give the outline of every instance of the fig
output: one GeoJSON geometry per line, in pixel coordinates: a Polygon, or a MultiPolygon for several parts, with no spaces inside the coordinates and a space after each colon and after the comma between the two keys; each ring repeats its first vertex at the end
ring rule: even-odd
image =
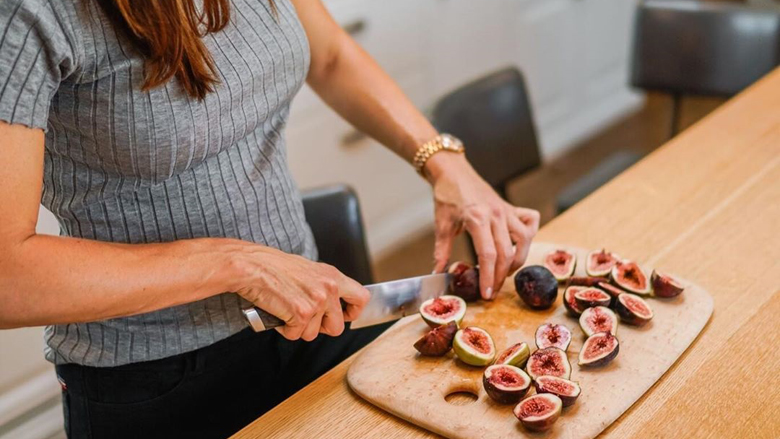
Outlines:
{"type": "Polygon", "coordinates": [[[623,293],[618,298],[615,306],[617,313],[620,317],[621,321],[630,324],[638,326],[642,326],[649,322],[653,317],[653,312],[649,305],[641,298],[635,295],[628,293],[623,293]]]}
{"type": "Polygon", "coordinates": [[[414,346],[422,355],[429,356],[442,356],[451,350],[455,334],[458,330],[458,326],[453,320],[448,323],[432,329],[416,342],[414,346]]]}
{"type": "Polygon", "coordinates": [[[598,288],[604,291],[611,296],[611,304],[615,303],[619,295],[625,292],[621,289],[616,287],[606,282],[602,281],[597,284],[598,288]]]}
{"type": "Polygon", "coordinates": [[[635,262],[627,260],[623,260],[616,263],[613,267],[611,273],[612,282],[617,286],[629,292],[641,295],[647,295],[651,293],[651,287],[647,277],[640,267],[635,262]]]}
{"type": "Polygon", "coordinates": [[[551,347],[559,348],[565,352],[568,348],[572,338],[571,331],[566,326],[557,324],[543,324],[537,328],[535,336],[536,345],[540,349],[551,347]]]}
{"type": "Polygon", "coordinates": [[[583,310],[575,301],[574,296],[577,292],[586,288],[582,286],[570,286],[564,290],[563,301],[564,306],[571,316],[577,317],[580,316],[583,310]]]}
{"type": "Polygon", "coordinates": [[[618,322],[618,316],[610,309],[602,306],[598,306],[584,310],[580,317],[579,322],[582,329],[587,337],[599,332],[608,332],[615,336],[617,332],[618,322]]]}
{"type": "Polygon", "coordinates": [[[546,309],[551,307],[557,298],[558,286],[558,282],[552,273],[546,267],[535,265],[526,267],[518,271],[514,279],[517,292],[520,297],[527,305],[533,309],[546,309]]]}
{"type": "Polygon", "coordinates": [[[576,254],[564,250],[555,250],[545,256],[543,265],[550,271],[559,282],[563,282],[569,279],[573,275],[576,265],[576,254]]]}
{"type": "Polygon", "coordinates": [[[613,267],[620,259],[618,255],[602,249],[601,251],[593,251],[588,254],[586,260],[586,272],[589,276],[600,277],[608,277],[613,267]]]}
{"type": "Polygon", "coordinates": [[[585,309],[597,306],[609,306],[612,299],[610,295],[603,291],[597,288],[586,288],[576,292],[574,296],[575,301],[580,309],[585,309]]]}
{"type": "Polygon", "coordinates": [[[670,298],[675,297],[683,292],[684,288],[677,280],[670,276],[661,273],[656,270],[654,270],[651,275],[651,282],[655,297],[670,298]]]}
{"type": "Polygon", "coordinates": [[[550,429],[560,416],[562,410],[563,404],[559,397],[550,393],[542,393],[530,396],[519,403],[513,410],[514,414],[527,429],[534,431],[544,431],[550,429]]]}
{"type": "Polygon", "coordinates": [[[483,385],[487,393],[492,399],[501,404],[516,404],[529,390],[531,383],[530,377],[521,369],[511,365],[500,364],[490,366],[483,372],[483,385]]]}
{"type": "Polygon", "coordinates": [[[529,358],[526,366],[526,370],[531,378],[535,380],[539,376],[547,375],[560,377],[568,379],[571,373],[571,366],[564,351],[555,347],[547,347],[549,348],[539,349],[532,354],[529,358]]]}
{"type": "Polygon", "coordinates": [[[466,309],[466,303],[462,298],[455,296],[446,295],[427,300],[420,305],[419,313],[427,324],[433,328],[438,327],[452,321],[459,325],[465,315],[466,309]]]}
{"type": "Polygon", "coordinates": [[[601,332],[589,336],[585,342],[579,354],[578,364],[581,366],[604,366],[613,360],[617,355],[619,351],[619,343],[617,338],[612,334],[608,332],[601,332]]]}
{"type": "Polygon", "coordinates": [[[605,277],[573,277],[568,280],[567,286],[580,286],[595,287],[600,283],[605,281],[605,277]]]}
{"type": "Polygon", "coordinates": [[[467,364],[475,366],[484,366],[489,364],[494,360],[496,353],[494,342],[488,333],[483,329],[476,327],[467,327],[456,332],[453,344],[454,351],[460,360],[467,364]]]}
{"type": "Polygon", "coordinates": [[[548,393],[558,396],[562,400],[563,407],[567,407],[573,405],[581,392],[581,388],[577,382],[571,381],[563,378],[551,376],[541,376],[536,378],[534,384],[537,394],[548,393]]]}
{"type": "Polygon", "coordinates": [[[451,264],[447,270],[453,277],[449,289],[450,293],[463,299],[467,302],[472,302],[480,299],[479,282],[479,270],[464,262],[458,261],[451,264]]]}
{"type": "Polygon", "coordinates": [[[524,367],[530,355],[530,348],[524,341],[511,346],[500,353],[496,358],[493,364],[505,364],[520,367],[524,367]]]}

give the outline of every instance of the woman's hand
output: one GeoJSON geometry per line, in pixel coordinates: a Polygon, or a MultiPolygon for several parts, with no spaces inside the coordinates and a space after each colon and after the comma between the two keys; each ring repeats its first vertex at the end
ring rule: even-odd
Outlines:
{"type": "Polygon", "coordinates": [[[426,173],[433,188],[435,204],[435,271],[440,272],[444,270],[450,257],[454,238],[465,229],[471,235],[478,258],[481,296],[485,299],[492,299],[494,292],[499,290],[507,275],[521,267],[527,257],[530,244],[539,227],[539,211],[513,206],[505,201],[479,176],[462,155],[443,152],[431,157],[426,164],[426,173]]]}
{"type": "Polygon", "coordinates": [[[236,286],[233,290],[258,307],[284,321],[285,325],[275,329],[287,339],[294,340],[301,338],[307,341],[314,340],[321,333],[336,337],[344,331],[344,321],[351,321],[359,316],[369,299],[369,293],[363,286],[343,274],[333,266],[315,262],[268,247],[248,243],[238,242],[234,244],[239,251],[233,252],[232,263],[238,273],[236,286]],[[347,306],[342,310],[341,299],[347,306]]]}

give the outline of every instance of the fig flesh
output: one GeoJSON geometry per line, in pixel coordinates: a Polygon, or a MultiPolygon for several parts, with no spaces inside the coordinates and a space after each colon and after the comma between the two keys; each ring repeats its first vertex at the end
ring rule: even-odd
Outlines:
{"type": "Polygon", "coordinates": [[[559,418],[562,410],[563,404],[559,397],[550,393],[541,393],[529,397],[520,402],[513,410],[514,414],[527,429],[534,431],[544,431],[550,429],[559,418]]]}
{"type": "Polygon", "coordinates": [[[492,399],[501,404],[516,404],[528,391],[531,385],[531,379],[523,370],[514,366],[501,364],[489,366],[483,373],[483,385],[487,393],[492,399]]]}
{"type": "Polygon", "coordinates": [[[574,296],[575,301],[580,309],[585,309],[597,306],[609,306],[612,299],[610,295],[603,291],[597,288],[586,288],[575,293],[574,296]]]}
{"type": "Polygon", "coordinates": [[[586,260],[586,272],[589,276],[600,277],[608,277],[613,267],[620,259],[618,255],[602,249],[601,251],[593,251],[588,254],[586,260]]]}
{"type": "Polygon", "coordinates": [[[619,344],[618,340],[613,334],[606,332],[602,332],[590,335],[585,342],[579,354],[578,364],[581,366],[604,366],[613,360],[617,355],[619,351],[619,344]]]}
{"type": "Polygon", "coordinates": [[[653,312],[647,302],[640,297],[629,293],[622,293],[616,302],[615,308],[622,322],[638,326],[642,326],[648,323],[653,317],[653,312]]]}
{"type": "Polygon", "coordinates": [[[656,297],[669,298],[675,297],[679,295],[683,292],[684,288],[677,280],[670,276],[661,273],[656,270],[654,270],[651,275],[651,282],[654,294],[656,297]]]}
{"type": "Polygon", "coordinates": [[[581,315],[583,309],[579,307],[574,297],[577,292],[587,288],[582,286],[570,286],[564,290],[563,301],[564,306],[570,315],[577,317],[581,315]]]}
{"type": "Polygon", "coordinates": [[[526,370],[531,378],[535,380],[539,376],[547,375],[565,378],[568,379],[571,374],[571,366],[564,351],[554,347],[547,347],[549,348],[540,349],[534,352],[529,358],[526,366],[526,370]]]}
{"type": "Polygon", "coordinates": [[[517,292],[521,299],[532,309],[546,309],[551,307],[557,298],[558,286],[558,282],[552,273],[546,267],[535,265],[526,267],[518,271],[514,279],[517,292]]]}
{"type": "Polygon", "coordinates": [[[537,328],[535,336],[535,341],[538,348],[542,349],[550,347],[555,347],[564,351],[565,352],[569,347],[572,337],[571,331],[566,326],[557,324],[543,324],[537,328]]]}
{"type": "Polygon", "coordinates": [[[500,353],[496,358],[493,364],[504,364],[519,367],[521,368],[525,366],[530,354],[530,348],[524,341],[511,346],[500,353]]]}
{"type": "Polygon", "coordinates": [[[453,321],[432,329],[416,342],[414,346],[422,355],[429,356],[443,356],[452,349],[453,340],[458,328],[457,324],[453,321]]]}
{"type": "Polygon", "coordinates": [[[618,325],[618,317],[611,309],[601,306],[585,309],[578,320],[582,329],[586,336],[591,336],[596,333],[603,332],[608,332],[616,336],[618,325]]]}
{"type": "Polygon", "coordinates": [[[466,303],[462,298],[455,296],[446,295],[427,300],[420,306],[419,312],[424,321],[431,327],[435,328],[453,321],[459,325],[465,315],[466,309],[466,303]]]}
{"type": "Polygon", "coordinates": [[[629,292],[641,295],[649,295],[651,292],[651,286],[647,277],[637,263],[627,260],[623,260],[616,263],[611,272],[611,277],[613,284],[629,292]]]}
{"type": "Polygon", "coordinates": [[[453,341],[453,349],[460,360],[467,364],[474,366],[485,366],[491,363],[494,359],[496,355],[496,351],[494,343],[490,335],[483,329],[476,327],[468,327],[458,330],[453,341]]]}
{"type": "Polygon", "coordinates": [[[449,289],[451,294],[462,298],[467,302],[472,302],[480,299],[479,282],[479,271],[474,267],[464,262],[458,261],[451,264],[447,270],[453,277],[449,289]]]}
{"type": "Polygon", "coordinates": [[[581,392],[581,388],[577,382],[572,381],[562,378],[551,376],[539,376],[534,382],[535,389],[538,394],[545,393],[554,394],[560,398],[564,408],[574,404],[581,392]]]}
{"type": "Polygon", "coordinates": [[[550,271],[559,282],[563,282],[569,279],[574,273],[576,265],[576,254],[564,250],[555,250],[545,256],[543,266],[550,271]]]}

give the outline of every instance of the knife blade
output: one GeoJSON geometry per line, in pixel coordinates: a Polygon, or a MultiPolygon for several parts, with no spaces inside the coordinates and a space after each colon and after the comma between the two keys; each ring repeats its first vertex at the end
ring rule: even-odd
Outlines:
{"type": "MultiPolygon", "coordinates": [[[[392,321],[408,315],[418,313],[420,305],[425,301],[445,294],[451,281],[452,274],[440,273],[374,284],[365,286],[371,295],[369,301],[358,318],[351,323],[351,328],[356,329],[392,321]]],[[[243,310],[244,314],[254,331],[258,332],[284,325],[283,321],[261,309],[256,307],[251,307],[243,310]]]]}

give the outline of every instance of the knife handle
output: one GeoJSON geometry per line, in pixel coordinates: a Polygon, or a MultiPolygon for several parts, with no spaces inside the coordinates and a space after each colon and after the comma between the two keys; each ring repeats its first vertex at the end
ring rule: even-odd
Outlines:
{"type": "Polygon", "coordinates": [[[281,326],[285,324],[282,320],[257,307],[251,307],[242,310],[243,313],[250,325],[255,332],[260,332],[281,326]]]}

